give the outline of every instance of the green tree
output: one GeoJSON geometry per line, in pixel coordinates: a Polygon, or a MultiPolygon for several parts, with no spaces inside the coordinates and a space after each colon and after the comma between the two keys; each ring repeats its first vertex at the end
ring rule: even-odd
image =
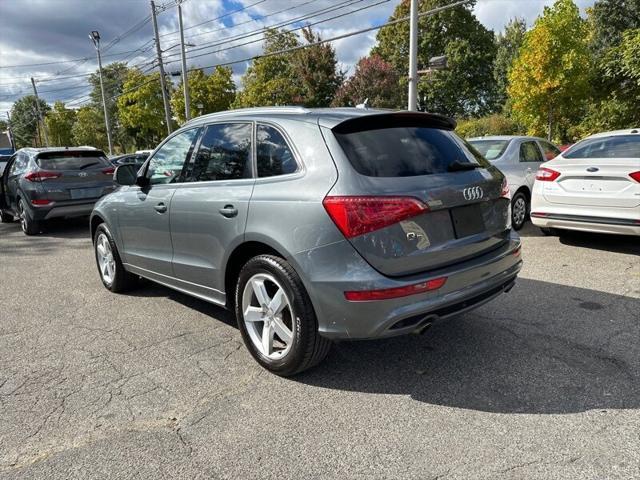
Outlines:
{"type": "Polygon", "coordinates": [[[71,109],[66,109],[64,102],[56,101],[52,110],[47,113],[45,121],[47,126],[49,138],[52,145],[63,146],[74,146],[74,141],[72,129],[76,119],[76,111],[71,109]]]}
{"type": "Polygon", "coordinates": [[[11,124],[13,136],[17,148],[32,146],[40,146],[44,145],[44,137],[42,131],[42,126],[38,119],[36,105],[39,105],[41,113],[44,117],[50,108],[45,101],[41,99],[37,100],[34,95],[28,95],[17,100],[13,105],[11,109],[11,124]]]}
{"type": "MultiPolygon", "coordinates": [[[[426,68],[431,57],[446,54],[448,59],[448,69],[434,73],[427,77],[422,77],[418,87],[419,97],[424,103],[423,108],[436,112],[452,116],[467,116],[482,115],[495,109],[493,66],[496,50],[493,33],[485,28],[473,14],[474,1],[464,5],[449,9],[433,15],[419,17],[418,58],[418,68],[426,68]]],[[[409,49],[409,22],[400,22],[381,29],[377,36],[377,44],[371,52],[391,63],[400,79],[399,87],[404,100],[406,95],[409,49]]],[[[451,3],[449,0],[422,0],[419,7],[420,13],[451,3]]],[[[409,16],[409,0],[403,0],[396,8],[390,20],[409,16]]]]}
{"type": "Polygon", "coordinates": [[[355,106],[362,103],[368,98],[368,104],[375,108],[400,108],[402,100],[398,85],[398,77],[392,65],[376,55],[361,58],[356,65],[354,75],[347,79],[337,92],[332,105],[337,106],[355,106]]]}
{"type": "Polygon", "coordinates": [[[524,19],[520,18],[514,18],[506,25],[504,33],[501,33],[496,36],[496,42],[497,48],[493,74],[496,86],[496,105],[503,108],[507,103],[507,93],[508,75],[523,43],[526,30],[526,23],[524,19]]]}
{"type": "Polygon", "coordinates": [[[71,130],[73,138],[73,142],[77,145],[82,145],[93,146],[105,150],[108,148],[108,144],[102,110],[90,105],[79,108],[76,113],[76,120],[71,130]]]}
{"type": "Polygon", "coordinates": [[[622,40],[623,33],[628,30],[640,28],[640,0],[598,0],[589,11],[589,18],[591,26],[591,45],[596,54],[601,55],[605,53],[609,48],[618,46],[622,40]]]}
{"type": "MultiPolygon", "coordinates": [[[[109,115],[110,127],[113,143],[119,146],[124,151],[127,145],[131,140],[122,126],[119,117],[116,99],[123,91],[123,86],[129,70],[125,62],[114,62],[103,67],[103,81],[105,93],[105,101],[109,115]]],[[[103,105],[99,74],[97,71],[88,77],[89,84],[93,87],[90,93],[91,106],[98,110],[103,110],[103,105]]]]}
{"type": "Polygon", "coordinates": [[[167,128],[164,119],[164,112],[159,73],[156,72],[146,75],[137,69],[130,69],[123,85],[123,92],[117,99],[118,114],[121,125],[134,140],[136,145],[140,148],[149,148],[156,145],[160,140],[166,136],[167,128]]]}
{"type": "MultiPolygon", "coordinates": [[[[207,75],[200,69],[193,70],[188,73],[188,82],[190,94],[190,104],[192,116],[226,110],[229,108],[235,98],[235,85],[232,78],[232,71],[230,68],[217,66],[211,74],[207,75]]],[[[173,112],[180,124],[185,122],[185,105],[183,91],[183,84],[182,80],[174,91],[171,98],[171,104],[173,112]]]]}
{"type": "Polygon", "coordinates": [[[459,135],[465,138],[492,135],[514,135],[522,133],[522,129],[514,120],[507,116],[502,114],[494,114],[476,119],[464,120],[459,121],[456,130],[459,135]]]}
{"type": "Polygon", "coordinates": [[[545,7],[542,15],[536,21],[532,29],[526,33],[524,42],[509,74],[508,92],[512,103],[512,111],[515,119],[527,127],[529,133],[539,135],[546,130],[549,138],[566,139],[568,130],[580,117],[590,94],[590,85],[589,80],[591,60],[587,42],[587,27],[585,21],[580,17],[579,10],[572,0],[557,0],[553,7],[545,7]]]}

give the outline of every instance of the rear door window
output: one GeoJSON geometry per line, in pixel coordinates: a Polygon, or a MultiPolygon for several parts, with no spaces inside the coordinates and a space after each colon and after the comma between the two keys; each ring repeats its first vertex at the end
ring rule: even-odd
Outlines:
{"type": "Polygon", "coordinates": [[[540,140],[539,139],[539,143],[542,148],[546,161],[551,160],[561,154],[560,150],[552,144],[546,141],[540,140]]]}
{"type": "Polygon", "coordinates": [[[456,162],[481,164],[468,149],[462,148],[463,142],[457,140],[453,132],[434,128],[405,126],[407,127],[373,129],[346,133],[333,132],[355,170],[360,174],[373,177],[401,177],[427,175],[447,172],[450,165],[456,162]]]}
{"type": "Polygon", "coordinates": [[[520,162],[543,162],[543,158],[540,150],[538,146],[535,141],[526,141],[521,144],[520,149],[520,156],[519,158],[520,162]]]}
{"type": "Polygon", "coordinates": [[[229,180],[235,179],[248,178],[252,177],[251,166],[252,125],[248,123],[209,124],[187,175],[187,181],[195,182],[200,181],[229,180]]]}
{"type": "Polygon", "coordinates": [[[600,138],[587,139],[580,142],[563,154],[564,158],[572,159],[589,158],[640,158],[640,134],[623,135],[600,138]]]}
{"type": "Polygon", "coordinates": [[[47,170],[82,170],[90,168],[102,168],[112,166],[102,151],[70,151],[68,152],[44,152],[39,154],[36,160],[37,165],[42,169],[47,170]]]}
{"type": "Polygon", "coordinates": [[[292,152],[281,133],[273,127],[266,125],[258,125],[257,130],[257,167],[258,177],[267,177],[295,173],[298,167],[292,152]]]}

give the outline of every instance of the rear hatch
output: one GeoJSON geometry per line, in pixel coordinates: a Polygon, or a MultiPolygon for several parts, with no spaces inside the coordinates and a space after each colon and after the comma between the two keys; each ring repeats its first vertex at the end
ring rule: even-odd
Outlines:
{"type": "Polygon", "coordinates": [[[41,152],[36,159],[38,169],[24,176],[29,180],[38,182],[40,186],[39,190],[43,196],[52,201],[87,200],[94,200],[112,191],[115,185],[113,179],[114,168],[102,151],[94,150],[69,150],[61,151],[41,152]]]}
{"type": "Polygon", "coordinates": [[[483,254],[504,244],[509,236],[509,197],[503,175],[474,149],[452,132],[456,122],[436,115],[401,112],[362,116],[350,119],[322,131],[339,169],[339,179],[325,200],[325,207],[334,221],[356,249],[375,269],[388,276],[402,276],[449,266],[483,254]]]}

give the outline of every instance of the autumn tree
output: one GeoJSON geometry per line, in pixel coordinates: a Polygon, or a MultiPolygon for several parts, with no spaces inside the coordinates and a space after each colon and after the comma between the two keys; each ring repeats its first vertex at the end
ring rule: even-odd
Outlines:
{"type": "Polygon", "coordinates": [[[488,116],[472,119],[458,121],[456,131],[460,136],[466,138],[490,135],[514,135],[521,134],[521,127],[511,118],[503,114],[493,114],[488,116]]]}
{"type": "Polygon", "coordinates": [[[377,55],[361,58],[356,65],[354,74],[345,81],[336,94],[332,106],[356,106],[368,99],[368,104],[375,108],[401,108],[402,98],[399,89],[398,77],[392,65],[377,55]]]}
{"type": "Polygon", "coordinates": [[[36,105],[39,105],[41,113],[44,117],[50,108],[44,100],[38,99],[33,95],[29,95],[21,98],[14,103],[11,109],[11,126],[14,140],[17,148],[32,146],[44,146],[43,126],[39,120],[36,105]]]}
{"type": "Polygon", "coordinates": [[[532,29],[526,33],[524,42],[509,74],[508,93],[511,99],[514,118],[528,128],[529,133],[539,135],[546,130],[548,138],[566,139],[569,128],[580,116],[590,92],[589,84],[590,58],[587,41],[587,28],[584,20],[580,17],[579,10],[572,0],[557,0],[553,7],[545,7],[542,15],[536,21],[532,29]]]}
{"type": "Polygon", "coordinates": [[[508,75],[515,59],[518,55],[523,42],[526,31],[526,23],[524,19],[520,18],[513,18],[505,27],[504,32],[496,35],[496,44],[497,48],[493,71],[493,75],[495,82],[496,94],[496,105],[499,109],[503,107],[507,104],[507,93],[508,75]]]}
{"type": "MultiPolygon", "coordinates": [[[[485,28],[473,14],[474,1],[472,2],[419,18],[418,53],[418,69],[427,68],[430,57],[447,55],[448,69],[421,78],[418,86],[419,100],[423,103],[422,108],[427,110],[452,116],[472,116],[486,114],[495,108],[493,65],[496,50],[493,33],[485,28]]],[[[400,79],[399,89],[405,104],[409,53],[409,21],[383,27],[377,35],[377,44],[371,52],[380,56],[386,61],[391,63],[400,79]]],[[[422,0],[419,5],[419,11],[423,13],[438,7],[449,4],[451,0],[422,0]]],[[[410,1],[402,0],[393,13],[390,20],[406,17],[410,12],[410,1]]]]}
{"type": "Polygon", "coordinates": [[[66,108],[64,102],[56,101],[52,110],[47,113],[45,121],[47,126],[49,138],[52,145],[61,146],[74,146],[74,141],[72,129],[76,119],[76,111],[71,109],[66,108]]]}
{"type": "MultiPolygon", "coordinates": [[[[232,76],[232,71],[230,68],[217,66],[210,75],[206,75],[202,69],[197,69],[193,70],[188,73],[188,81],[190,96],[190,107],[193,116],[227,110],[235,98],[236,89],[232,76]]],[[[185,122],[185,106],[182,80],[173,92],[171,99],[171,104],[173,112],[180,124],[185,122]]]]}
{"type": "Polygon", "coordinates": [[[146,75],[137,69],[130,69],[123,85],[123,92],[117,99],[118,116],[121,124],[135,141],[136,145],[141,148],[155,146],[167,133],[167,127],[165,123],[164,109],[160,84],[160,77],[158,72],[151,73],[146,75]]]}

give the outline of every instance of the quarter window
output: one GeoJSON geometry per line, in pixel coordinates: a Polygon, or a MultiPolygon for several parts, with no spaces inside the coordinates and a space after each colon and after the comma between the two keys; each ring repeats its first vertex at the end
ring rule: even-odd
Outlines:
{"type": "Polygon", "coordinates": [[[539,141],[540,144],[543,150],[545,158],[547,161],[553,159],[561,153],[559,149],[552,144],[548,142],[544,141],[539,141]]]}
{"type": "Polygon", "coordinates": [[[540,150],[535,142],[531,141],[527,142],[523,142],[520,147],[520,162],[543,162],[543,159],[540,150]]]}
{"type": "Polygon", "coordinates": [[[199,147],[188,177],[188,181],[206,181],[251,178],[251,147],[252,125],[243,123],[231,123],[229,124],[215,124],[208,126],[199,147]]]}
{"type": "Polygon", "coordinates": [[[297,169],[297,165],[294,157],[291,151],[281,133],[276,129],[267,125],[258,125],[257,130],[257,165],[258,177],[267,177],[294,173],[297,169]]]}
{"type": "Polygon", "coordinates": [[[165,184],[174,183],[182,181],[182,172],[184,165],[192,150],[194,142],[197,137],[198,129],[194,128],[180,133],[176,135],[163,144],[150,160],[147,174],[150,178],[151,184],[165,184]]]}

